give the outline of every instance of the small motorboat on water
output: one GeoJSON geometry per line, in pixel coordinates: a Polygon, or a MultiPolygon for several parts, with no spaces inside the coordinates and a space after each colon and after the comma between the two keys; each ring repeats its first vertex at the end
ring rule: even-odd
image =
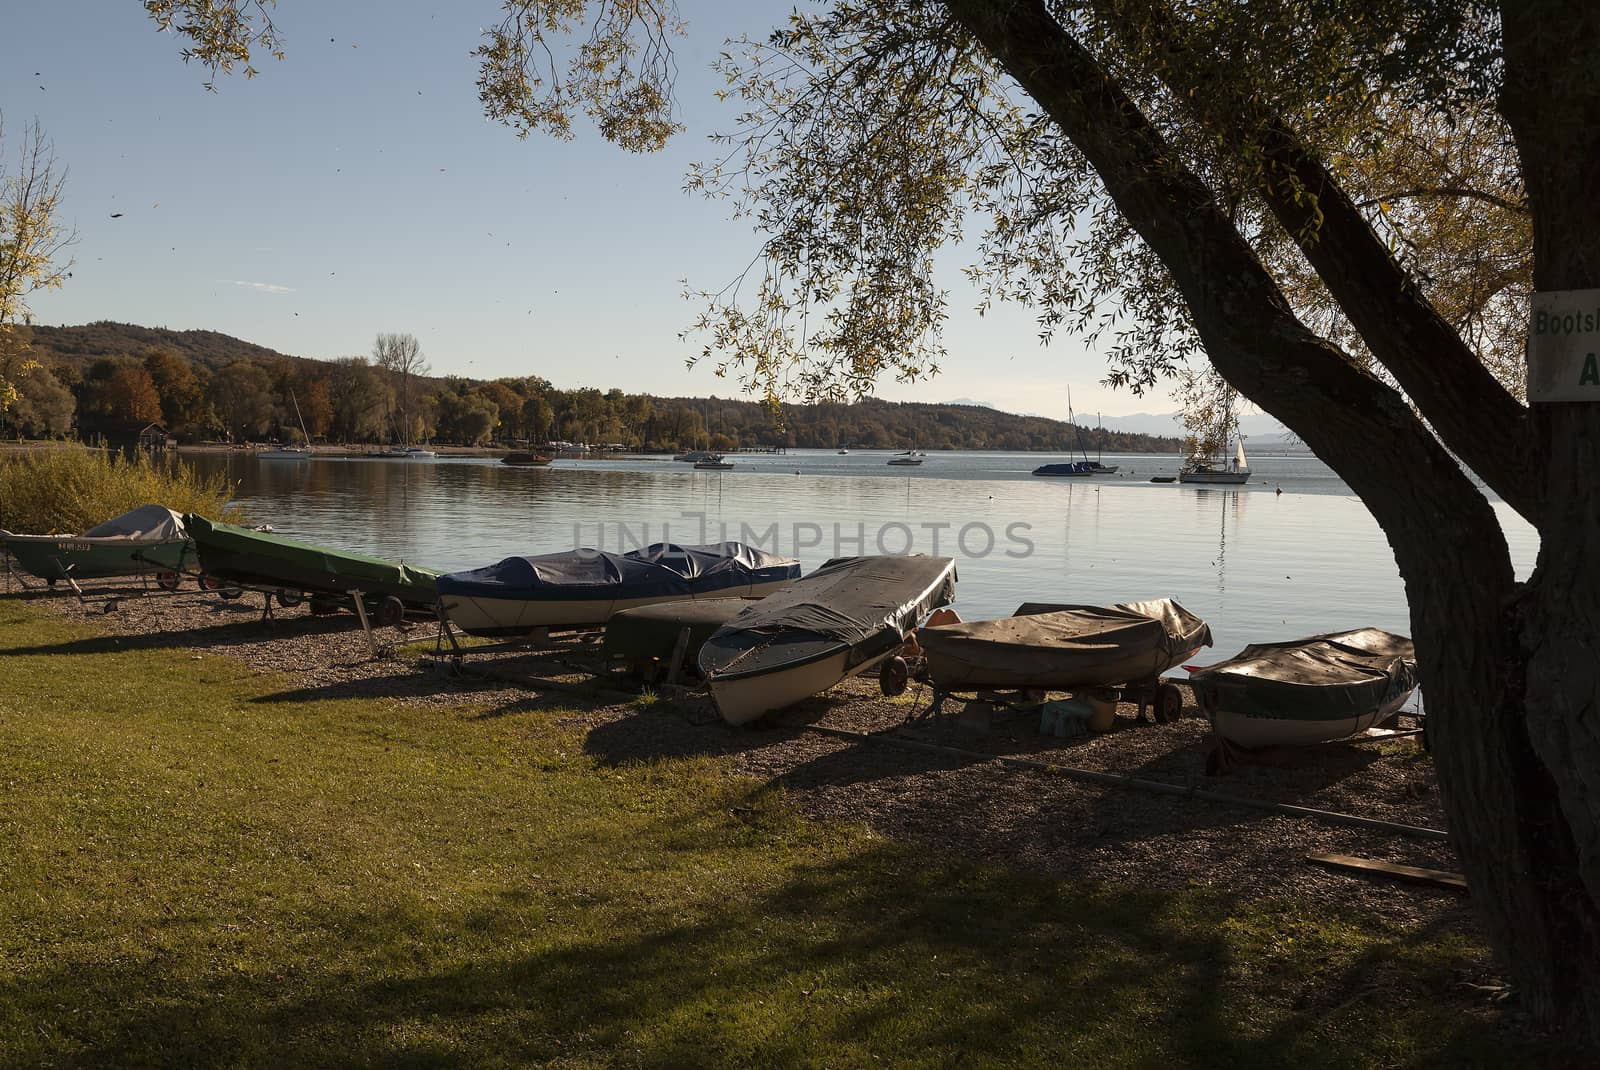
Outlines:
{"type": "Polygon", "coordinates": [[[870,556],[833,559],[788,588],[744,610],[711,636],[700,650],[699,667],[721,716],[731,724],[743,724],[827,690],[842,680],[875,667],[903,645],[908,635],[935,609],[953,601],[956,581],[955,561],[951,558],[914,556],[870,556]]]}
{"type": "Polygon", "coordinates": [[[622,554],[587,548],[537,556],[507,558],[492,566],[440,576],[438,581],[439,601],[450,623],[471,635],[494,636],[526,635],[544,629],[599,627],[621,610],[652,604],[701,598],[764,597],[792,583],[801,576],[799,562],[733,541],[702,546],[684,546],[660,543],[622,554]]]}
{"type": "Polygon", "coordinates": [[[176,588],[179,573],[186,559],[192,557],[193,549],[181,515],[160,505],[144,505],[96,526],[79,535],[37,535],[17,534],[0,529],[0,544],[24,571],[53,585],[61,579],[90,579],[155,573],[162,586],[176,588]]]}
{"type": "Polygon", "coordinates": [[[509,466],[524,467],[544,467],[550,465],[554,459],[552,455],[536,452],[514,451],[508,453],[501,458],[501,463],[509,466]]]}
{"type": "Polygon", "coordinates": [[[694,463],[694,468],[701,470],[732,470],[735,466],[734,462],[726,460],[722,454],[710,454],[694,463]]]}
{"type": "MultiPolygon", "coordinates": [[[[1163,674],[1213,642],[1208,625],[1170,598],[1097,606],[1024,603],[1012,617],[931,627],[918,633],[928,676],[938,694],[992,690],[1076,691],[1129,684],[1155,684],[1163,674]]],[[[1157,717],[1166,721],[1177,711],[1164,707],[1158,696],[1157,717]]]]}
{"type": "Polygon", "coordinates": [[[404,613],[430,610],[438,599],[434,584],[440,573],[414,566],[299,541],[268,532],[215,521],[189,513],[182,520],[194,544],[201,571],[201,587],[214,589],[234,584],[276,593],[280,605],[297,605],[306,594],[347,596],[359,591],[364,598],[377,601],[386,623],[397,623],[404,613]]]}
{"type": "Polygon", "coordinates": [[[892,456],[886,463],[891,466],[918,466],[924,463],[926,453],[913,449],[892,456]]]}
{"type": "Polygon", "coordinates": [[[1242,747],[1301,745],[1330,741],[1363,732],[1397,713],[1418,685],[1412,640],[1373,627],[1277,643],[1251,644],[1227,661],[1191,671],[1190,682],[1197,701],[1220,738],[1242,747]]]}

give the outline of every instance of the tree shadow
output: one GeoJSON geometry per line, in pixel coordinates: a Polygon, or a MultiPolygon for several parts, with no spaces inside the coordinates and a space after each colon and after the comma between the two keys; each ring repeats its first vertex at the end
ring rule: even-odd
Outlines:
{"type": "MultiPolygon", "coordinates": [[[[917,859],[904,849],[883,844],[840,859],[794,865],[783,882],[763,892],[719,897],[715,907],[682,900],[626,903],[600,889],[595,912],[630,911],[615,930],[586,917],[574,931],[539,915],[563,910],[532,889],[501,888],[452,907],[327,911],[296,919],[300,939],[317,938],[316,954],[233,969],[196,950],[192,961],[170,951],[94,960],[61,956],[0,984],[0,1001],[70,1036],[70,1052],[52,1052],[54,1065],[400,1065],[424,1067],[613,1061],[648,1067],[906,1063],[975,1065],[1133,1063],[1229,1067],[1343,1065],[1368,1051],[1361,1029],[1382,1000],[1449,1000],[1448,993],[1398,986],[1389,974],[1395,960],[1427,943],[1423,931],[1379,940],[1348,964],[1300,962],[1284,971],[1275,992],[1226,934],[1237,906],[1222,896],[1119,892],[1010,878],[993,869],[917,859]],[[1241,985],[1251,989],[1250,1006],[1235,1002],[1241,985]],[[64,1023],[64,1008],[87,1011],[64,1023]]],[[[1404,1046],[1417,1064],[1467,1065],[1480,1053],[1486,1027],[1461,1014],[1456,1034],[1417,1037],[1404,1046]]]]}

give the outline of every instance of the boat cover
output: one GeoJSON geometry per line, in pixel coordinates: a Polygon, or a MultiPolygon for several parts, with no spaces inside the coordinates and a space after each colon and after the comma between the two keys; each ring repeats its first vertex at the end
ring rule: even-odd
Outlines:
{"type": "Polygon", "coordinates": [[[942,688],[970,687],[1067,689],[1123,684],[1155,678],[1200,647],[1213,644],[1208,625],[1169,598],[1098,607],[1024,603],[1013,617],[931,627],[917,633],[934,684],[942,688]]]}
{"type": "Polygon", "coordinates": [[[439,574],[434,571],[374,557],[320,546],[244,527],[213,521],[195,514],[186,514],[182,520],[195,545],[201,568],[210,575],[253,586],[339,594],[361,591],[364,595],[378,597],[392,595],[412,607],[428,607],[435,601],[435,582],[439,574]]]}
{"type": "Polygon", "coordinates": [[[1370,628],[1276,643],[1247,645],[1235,658],[1193,672],[1189,678],[1200,707],[1209,714],[1220,710],[1255,717],[1306,720],[1341,720],[1370,713],[1411,691],[1417,683],[1413,642],[1409,638],[1370,628]]]}
{"type": "MultiPolygon", "coordinates": [[[[899,642],[932,610],[953,601],[956,581],[955,563],[952,558],[918,556],[869,556],[832,559],[796,583],[748,607],[707,641],[700,664],[704,673],[727,668],[724,659],[738,660],[740,673],[769,669],[765,659],[750,660],[744,652],[753,645],[749,637],[770,637],[789,632],[793,637],[820,640],[825,647],[862,647],[870,657],[880,640],[899,642]]],[[[781,643],[786,652],[779,661],[799,654],[781,643]]]]}
{"type": "Polygon", "coordinates": [[[692,664],[705,640],[752,603],[749,599],[726,597],[663,602],[619,611],[608,619],[601,651],[602,657],[653,658],[671,658],[682,628],[691,630],[684,657],[692,664]]]}
{"type": "Polygon", "coordinates": [[[181,540],[187,537],[181,514],[165,507],[151,504],[142,506],[107,521],[85,532],[83,538],[111,538],[148,541],[170,541],[181,540]]]}
{"type": "Polygon", "coordinates": [[[536,556],[507,558],[492,566],[440,576],[438,583],[439,594],[524,601],[621,600],[637,598],[691,597],[704,592],[798,579],[800,572],[799,562],[735,541],[698,546],[659,544],[621,554],[590,549],[583,549],[536,556]]]}

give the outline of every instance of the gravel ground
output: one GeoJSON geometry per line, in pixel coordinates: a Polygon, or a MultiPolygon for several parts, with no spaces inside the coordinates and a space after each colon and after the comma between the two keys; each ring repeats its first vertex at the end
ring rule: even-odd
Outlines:
{"type": "MultiPolygon", "coordinates": [[[[755,728],[730,729],[703,703],[631,702],[620,677],[594,690],[594,654],[580,641],[547,650],[473,653],[465,677],[413,656],[374,657],[352,615],[312,616],[306,607],[274,610],[274,620],[263,624],[260,594],[227,603],[211,595],[140,597],[128,586],[114,612],[61,595],[34,599],[60,612],[92,621],[106,637],[70,647],[169,648],[224,654],[292,679],[288,698],[387,697],[403,705],[473,703],[501,716],[557,708],[566,722],[586,733],[586,749],[602,761],[618,763],[661,756],[717,755],[729,770],[784,789],[809,815],[864,824],[880,834],[1016,869],[1135,887],[1207,887],[1250,898],[1291,897],[1428,926],[1476,927],[1464,893],[1336,872],[1304,862],[1310,853],[1344,853],[1439,869],[1457,868],[1448,845],[1194,799],[1084,782],[1060,774],[1004,766],[986,755],[1011,756],[1438,829],[1444,827],[1432,762],[1409,740],[1331,746],[1298,751],[1290,762],[1239,767],[1220,777],[1206,777],[1207,732],[1185,688],[1185,719],[1169,725],[1137,724],[1132,705],[1120,706],[1117,727],[1105,734],[1068,740],[1039,733],[1039,714],[951,702],[941,716],[907,721],[928,704],[916,689],[899,700],[884,700],[873,681],[855,680],[755,728]],[[837,738],[812,730],[817,726],[871,734],[871,739],[837,738]],[[908,740],[969,753],[933,752],[895,745],[908,740]]],[[[434,626],[413,627],[409,650],[433,651],[434,626]]]]}

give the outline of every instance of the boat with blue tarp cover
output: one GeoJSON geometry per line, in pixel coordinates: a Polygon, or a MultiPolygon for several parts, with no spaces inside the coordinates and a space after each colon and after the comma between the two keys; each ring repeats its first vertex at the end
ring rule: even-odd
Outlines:
{"type": "Polygon", "coordinates": [[[441,605],[451,625],[478,636],[520,636],[542,629],[599,626],[620,610],[656,603],[698,598],[764,597],[800,578],[800,562],[735,541],[696,546],[659,543],[623,554],[587,548],[536,556],[510,557],[484,568],[447,574],[437,581],[441,605]]]}

